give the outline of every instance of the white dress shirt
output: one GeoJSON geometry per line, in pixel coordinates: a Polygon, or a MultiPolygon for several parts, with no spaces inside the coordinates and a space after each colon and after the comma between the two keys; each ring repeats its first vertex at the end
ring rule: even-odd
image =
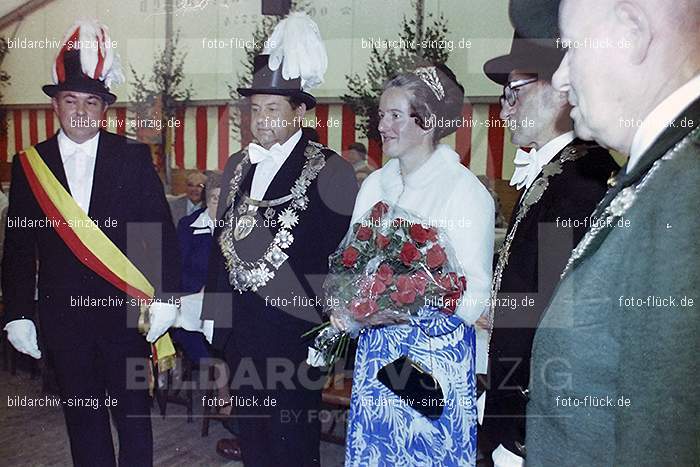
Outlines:
{"type": "Polygon", "coordinates": [[[92,138],[81,144],[72,141],[61,129],[58,134],[58,140],[59,150],[70,191],[72,196],[80,207],[87,213],[89,210],[99,138],[99,132],[92,138]]]}
{"type": "Polygon", "coordinates": [[[547,164],[565,147],[572,142],[575,137],[573,130],[556,137],[545,144],[538,150],[532,149],[528,152],[521,149],[516,150],[515,163],[515,169],[509,185],[514,186],[519,190],[524,187],[529,188],[540,173],[543,167],[547,164]]]}
{"type": "Polygon", "coordinates": [[[700,95],[700,75],[697,75],[675,91],[665,99],[646,116],[634,135],[630,149],[630,156],[627,165],[627,172],[629,172],[637,163],[645,152],[682,111],[692,102],[696,100],[700,95]]]}
{"type": "Polygon", "coordinates": [[[250,162],[256,166],[252,181],[250,197],[256,200],[262,200],[271,182],[294,148],[301,138],[302,134],[301,130],[297,130],[284,144],[275,143],[268,151],[257,144],[251,143],[248,147],[250,162]]]}
{"type": "MultiPolygon", "coordinates": [[[[398,159],[391,159],[381,168],[369,175],[362,185],[355,204],[351,226],[367,213],[372,206],[379,201],[395,204],[446,231],[458,260],[466,273],[467,291],[460,302],[455,314],[468,324],[472,324],[481,316],[490,294],[492,262],[494,242],[494,202],[492,197],[476,176],[459,162],[459,156],[448,146],[440,144],[430,158],[406,177],[402,177],[398,159]]],[[[488,360],[487,351],[488,333],[477,327],[476,335],[476,373],[485,373],[488,360]]]]}

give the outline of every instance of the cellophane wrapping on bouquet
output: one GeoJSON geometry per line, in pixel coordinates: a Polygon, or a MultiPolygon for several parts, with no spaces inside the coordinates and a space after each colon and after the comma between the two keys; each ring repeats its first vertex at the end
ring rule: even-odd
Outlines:
{"type": "Polygon", "coordinates": [[[327,322],[309,332],[317,334],[310,349],[308,364],[316,366],[328,366],[345,353],[349,338],[356,338],[363,328],[406,323],[413,318],[428,320],[440,318],[454,313],[467,286],[464,271],[456,255],[445,230],[437,219],[424,219],[401,208],[379,201],[353,225],[338,248],[329,258],[329,272],[323,287],[325,295],[325,314],[342,322],[347,331],[341,332],[327,322]]]}

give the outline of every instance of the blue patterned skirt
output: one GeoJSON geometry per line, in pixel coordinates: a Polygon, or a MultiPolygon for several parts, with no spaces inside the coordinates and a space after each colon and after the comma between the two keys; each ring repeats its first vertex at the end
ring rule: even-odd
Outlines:
{"type": "Polygon", "coordinates": [[[475,329],[453,316],[440,318],[430,321],[413,321],[409,324],[362,330],[359,339],[354,374],[346,446],[345,466],[474,466],[476,462],[476,435],[477,431],[475,361],[475,329]],[[435,377],[441,385],[445,399],[445,406],[441,417],[433,421],[403,403],[399,397],[377,380],[377,373],[382,367],[404,355],[418,363],[435,377]]]}

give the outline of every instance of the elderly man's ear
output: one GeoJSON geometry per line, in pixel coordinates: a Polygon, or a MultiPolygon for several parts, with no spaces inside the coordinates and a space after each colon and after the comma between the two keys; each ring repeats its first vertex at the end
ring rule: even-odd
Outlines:
{"type": "Polygon", "coordinates": [[[635,65],[639,65],[646,59],[651,45],[652,37],[652,25],[647,11],[637,2],[618,2],[614,7],[614,13],[620,29],[620,33],[615,40],[619,41],[611,46],[630,50],[629,51],[630,62],[635,65]]]}
{"type": "Polygon", "coordinates": [[[557,91],[555,90],[556,95],[562,107],[566,106],[570,106],[568,99],[568,92],[566,91],[557,91]]]}

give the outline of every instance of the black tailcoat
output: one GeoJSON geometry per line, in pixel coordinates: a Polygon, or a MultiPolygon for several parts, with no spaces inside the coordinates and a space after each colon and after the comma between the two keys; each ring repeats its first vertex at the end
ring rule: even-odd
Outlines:
{"type": "MultiPolygon", "coordinates": [[[[620,168],[607,151],[594,144],[575,139],[551,160],[558,158],[565,149],[574,146],[588,152],[583,157],[562,163],[562,172],[551,176],[549,185],[539,201],[531,207],[518,226],[511,245],[507,265],[503,271],[497,305],[494,312],[494,329],[491,337],[484,423],[480,430],[480,445],[492,449],[502,444],[509,450],[522,456],[514,442],[525,444],[525,414],[532,342],[536,328],[572,250],[586,232],[590,216],[606,191],[608,178],[620,168]],[[513,298],[518,301],[516,306],[511,306],[513,298]]],[[[508,231],[512,230],[521,202],[514,207],[508,231]]]]}
{"type": "MultiPolygon", "coordinates": [[[[240,201],[240,194],[235,197],[234,206],[226,206],[232,174],[241,158],[241,153],[232,155],[224,172],[215,239],[210,264],[202,319],[215,319],[214,345],[223,350],[231,339],[243,355],[260,356],[283,356],[299,361],[306,358],[307,343],[302,342],[301,335],[320,322],[322,284],[328,269],[328,256],[335,251],[348,228],[357,192],[357,185],[352,168],[343,158],[326,148],[323,152],[327,163],[306,191],[309,201],[307,209],[299,212],[299,223],[291,230],[295,241],[285,252],[289,257],[275,273],[275,277],[256,292],[247,291],[242,294],[232,289],[218,240],[221,233],[224,214],[228,209],[236,209],[240,201]]],[[[287,195],[301,172],[306,159],[304,153],[308,140],[303,136],[273,179],[265,194],[265,200],[280,198],[287,195]]],[[[257,225],[250,235],[236,243],[237,252],[243,260],[254,261],[260,258],[276,233],[278,225],[264,220],[264,208],[257,211],[257,225]]],[[[242,178],[239,192],[249,193],[256,165],[249,165],[242,178]]],[[[288,202],[275,208],[278,214],[292,203],[288,202]]]]}
{"type": "MultiPolygon", "coordinates": [[[[137,358],[142,366],[148,354],[148,345],[137,329],[138,309],[125,294],[81,263],[51,226],[36,227],[45,217],[31,190],[18,157],[14,157],[2,271],[2,286],[7,320],[34,319],[36,274],[38,265],[38,309],[42,341],[50,351],[43,354],[53,361],[63,398],[98,398],[103,403],[105,390],[118,399],[118,405],[111,410],[120,434],[120,461],[127,465],[149,465],[152,446],[149,418],[141,417],[150,413],[145,386],[136,391],[128,379],[134,375],[128,368],[137,358]],[[108,306],[78,305],[80,298],[97,299],[108,306]],[[22,226],[24,221],[32,222],[34,227],[22,226]]],[[[179,256],[176,234],[161,182],[154,169],[148,147],[135,141],[101,130],[98,145],[88,215],[120,250],[138,267],[156,288],[158,299],[167,300],[179,285],[179,256]]],[[[108,416],[104,405],[97,409],[64,407],[74,462],[78,465],[107,465],[115,463],[108,416]]],[[[57,135],[35,146],[38,153],[61,184],[70,192],[59,149],[57,135]]]]}
{"type": "MultiPolygon", "coordinates": [[[[240,438],[244,464],[248,466],[286,465],[293,466],[319,466],[320,423],[319,416],[323,378],[315,368],[309,369],[304,363],[310,341],[301,336],[320,322],[323,305],[322,283],[328,271],[328,257],[338,246],[348,229],[358,189],[352,166],[328,148],[322,148],[325,165],[307,189],[308,207],[299,213],[298,224],[291,229],[294,240],[292,245],[283,251],[289,256],[279,269],[272,269],[276,276],[257,291],[237,292],[231,287],[219,241],[223,228],[220,224],[215,231],[204,302],[203,318],[215,321],[214,345],[223,351],[232,375],[232,393],[248,400],[270,398],[276,401],[276,406],[255,408],[234,405],[232,413],[248,416],[240,419],[240,438]]],[[[268,187],[263,199],[272,200],[287,196],[301,172],[306,160],[304,152],[309,140],[302,136],[268,187]]],[[[238,255],[245,261],[255,262],[269,246],[279,226],[263,217],[265,207],[257,211],[257,223],[249,236],[235,243],[238,255]]],[[[241,202],[241,193],[249,194],[256,165],[248,165],[232,205],[227,205],[231,178],[242,157],[242,152],[232,155],[224,171],[218,218],[221,224],[227,211],[238,207],[241,202]]],[[[277,213],[272,220],[277,222],[277,215],[290,205],[290,201],[275,207],[277,213]]]]}

